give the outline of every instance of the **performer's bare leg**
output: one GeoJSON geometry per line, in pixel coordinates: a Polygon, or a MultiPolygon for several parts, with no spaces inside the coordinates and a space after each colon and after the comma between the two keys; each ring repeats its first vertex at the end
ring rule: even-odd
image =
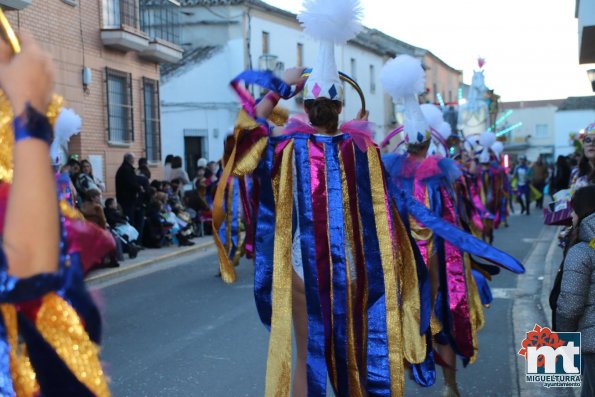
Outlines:
{"type": "Polygon", "coordinates": [[[307,397],[307,368],[306,364],[307,360],[308,322],[304,282],[294,270],[292,278],[292,309],[294,332],[297,350],[293,384],[293,397],[307,397]]]}

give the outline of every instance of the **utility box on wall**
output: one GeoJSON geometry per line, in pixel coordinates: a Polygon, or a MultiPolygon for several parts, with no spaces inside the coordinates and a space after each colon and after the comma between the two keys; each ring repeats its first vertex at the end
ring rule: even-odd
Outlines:
{"type": "Polygon", "coordinates": [[[0,0],[0,6],[2,9],[9,10],[21,10],[30,5],[31,5],[32,1],[33,0],[0,0]]]}

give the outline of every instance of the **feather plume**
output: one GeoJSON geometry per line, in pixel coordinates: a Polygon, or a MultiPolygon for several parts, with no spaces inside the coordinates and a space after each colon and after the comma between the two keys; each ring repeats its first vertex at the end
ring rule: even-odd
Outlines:
{"type": "Polygon", "coordinates": [[[442,111],[436,106],[432,104],[422,104],[420,107],[423,113],[426,120],[431,127],[438,130],[441,125],[444,121],[442,111]]]}
{"type": "Polygon", "coordinates": [[[491,150],[499,157],[503,151],[504,147],[503,143],[499,141],[497,141],[491,146],[491,150]]]}
{"type": "Polygon", "coordinates": [[[480,136],[479,142],[482,147],[487,149],[491,147],[496,141],[496,137],[495,133],[488,131],[484,131],[480,136]]]}
{"type": "Polygon", "coordinates": [[[54,140],[50,149],[50,154],[54,163],[60,163],[66,159],[60,159],[61,155],[61,151],[68,143],[71,137],[79,133],[82,127],[82,121],[79,115],[71,109],[67,108],[63,108],[60,112],[54,126],[54,140]]]}
{"type": "Polygon", "coordinates": [[[322,41],[328,41],[340,45],[355,37],[362,29],[361,21],[363,14],[363,10],[360,4],[359,0],[305,0],[303,4],[304,10],[298,15],[298,19],[304,29],[305,33],[315,39],[322,41]]]}
{"type": "Polygon", "coordinates": [[[380,78],[382,84],[386,92],[392,96],[394,100],[401,98],[412,96],[416,96],[424,91],[425,83],[425,73],[419,60],[408,55],[400,55],[386,63],[381,71],[380,78]]]}
{"type": "Polygon", "coordinates": [[[450,124],[444,121],[443,121],[437,126],[439,127],[435,128],[441,135],[445,140],[449,138],[452,134],[452,128],[450,124]]]}

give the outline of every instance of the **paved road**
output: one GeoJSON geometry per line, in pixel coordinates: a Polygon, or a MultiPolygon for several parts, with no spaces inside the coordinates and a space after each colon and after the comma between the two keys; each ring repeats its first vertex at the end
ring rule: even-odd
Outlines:
{"type": "MultiPolygon", "coordinates": [[[[184,257],[161,263],[134,273],[95,285],[105,304],[105,329],[103,358],[108,364],[108,371],[111,375],[113,395],[117,397],[135,397],[188,396],[192,397],[245,396],[263,396],[268,333],[259,322],[253,301],[252,288],[252,264],[246,261],[238,267],[239,282],[229,287],[213,276],[216,272],[216,259],[212,250],[201,254],[184,257]]],[[[480,334],[480,355],[478,362],[459,372],[460,388],[464,396],[514,396],[519,394],[515,362],[517,346],[513,346],[512,308],[518,277],[503,273],[492,283],[496,298],[491,308],[486,311],[487,325],[480,334]]],[[[522,260],[530,253],[543,226],[540,215],[524,216],[517,215],[510,218],[510,227],[497,231],[496,244],[522,260]]],[[[422,389],[408,381],[406,396],[440,396],[442,381],[440,377],[433,389],[422,389]]]]}

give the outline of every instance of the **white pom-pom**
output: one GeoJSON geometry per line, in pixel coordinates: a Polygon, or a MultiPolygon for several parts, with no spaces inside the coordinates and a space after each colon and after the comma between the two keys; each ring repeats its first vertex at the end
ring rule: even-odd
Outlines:
{"type": "Polygon", "coordinates": [[[495,133],[488,131],[486,131],[481,134],[479,141],[480,145],[484,148],[490,148],[496,141],[496,137],[495,133]]]}
{"type": "Polygon", "coordinates": [[[401,55],[385,63],[380,75],[380,79],[385,91],[393,97],[393,99],[402,98],[410,96],[416,96],[424,91],[425,87],[425,73],[419,60],[408,55],[401,55]]]}
{"type": "Polygon", "coordinates": [[[55,139],[57,139],[60,144],[64,144],[68,142],[72,136],[78,134],[82,127],[82,121],[79,115],[71,109],[67,108],[63,108],[59,114],[55,123],[54,128],[55,139]]]}
{"type": "Polygon", "coordinates": [[[435,128],[441,135],[445,140],[449,138],[452,134],[452,128],[450,124],[444,121],[443,120],[437,128],[435,128]]]}
{"type": "Polygon", "coordinates": [[[499,157],[502,152],[503,152],[504,146],[502,142],[498,141],[491,146],[491,150],[499,157]]]}
{"type": "Polygon", "coordinates": [[[444,121],[442,111],[436,106],[432,104],[422,104],[420,107],[423,113],[426,120],[431,127],[437,130],[444,121]]]}
{"type": "Polygon", "coordinates": [[[57,164],[65,160],[61,158],[61,152],[68,143],[71,137],[79,133],[82,127],[82,121],[79,115],[71,109],[67,108],[63,108],[60,112],[56,120],[54,127],[54,140],[50,148],[50,154],[53,162],[57,164]]]}
{"type": "Polygon", "coordinates": [[[303,4],[304,9],[297,17],[299,21],[304,28],[305,33],[315,39],[323,41],[330,41],[340,45],[355,37],[362,29],[361,21],[363,14],[363,10],[360,4],[359,0],[305,0],[303,4]]]}

